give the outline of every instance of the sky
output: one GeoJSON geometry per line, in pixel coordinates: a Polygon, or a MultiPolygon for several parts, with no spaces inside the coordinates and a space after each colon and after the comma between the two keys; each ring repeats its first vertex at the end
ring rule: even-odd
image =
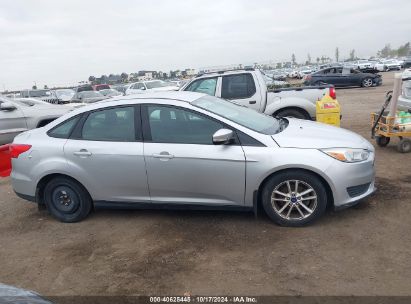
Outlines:
{"type": "Polygon", "coordinates": [[[335,48],[339,48],[341,58],[348,57],[351,49],[355,49],[358,57],[372,56],[388,42],[394,48],[411,40],[411,0],[348,0],[340,1],[318,0],[253,0],[96,0],[0,0],[0,91],[29,88],[35,83],[39,86],[74,85],[92,75],[128,73],[144,70],[163,70],[195,68],[234,64],[291,60],[291,54],[295,53],[297,61],[305,62],[308,52],[313,59],[325,55],[334,58],[335,48]]]}

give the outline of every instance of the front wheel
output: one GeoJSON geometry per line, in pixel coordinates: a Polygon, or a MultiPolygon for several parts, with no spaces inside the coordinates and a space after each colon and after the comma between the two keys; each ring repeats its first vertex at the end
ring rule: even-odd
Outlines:
{"type": "Polygon", "coordinates": [[[362,83],[362,87],[372,87],[373,85],[373,79],[368,77],[364,79],[363,79],[362,83]]]}
{"type": "Polygon", "coordinates": [[[44,190],[44,198],[47,209],[54,217],[63,222],[77,222],[85,218],[90,212],[92,208],[92,201],[86,190],[79,184],[71,179],[64,177],[57,177],[48,182],[44,190]]]}
{"type": "Polygon", "coordinates": [[[397,146],[397,150],[401,153],[407,153],[411,152],[411,140],[406,138],[404,138],[400,140],[397,146]]]}
{"type": "Polygon", "coordinates": [[[296,170],[281,173],[272,177],[264,186],[262,194],[262,201],[263,207],[269,218],[279,225],[284,226],[296,227],[306,225],[316,220],[325,212],[327,203],[327,197],[325,187],[320,179],[314,175],[304,171],[296,170]]]}
{"type": "Polygon", "coordinates": [[[389,144],[390,140],[390,137],[381,136],[377,136],[379,137],[376,137],[376,141],[377,145],[381,147],[385,147],[389,144]]]}

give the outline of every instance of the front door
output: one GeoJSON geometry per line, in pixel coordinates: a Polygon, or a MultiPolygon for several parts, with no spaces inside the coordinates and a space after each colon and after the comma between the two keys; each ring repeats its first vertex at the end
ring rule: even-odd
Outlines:
{"type": "Polygon", "coordinates": [[[114,107],[96,110],[89,113],[86,118],[83,118],[64,147],[65,154],[70,170],[80,178],[95,200],[100,200],[118,202],[150,202],[144,158],[139,113],[139,107],[131,106],[114,107]]]}
{"type": "Polygon", "coordinates": [[[213,145],[212,136],[217,130],[227,127],[219,122],[205,115],[186,109],[167,105],[151,104],[143,106],[142,111],[144,139],[144,152],[147,169],[147,174],[152,203],[175,203],[209,205],[243,205],[245,189],[245,157],[242,147],[236,143],[229,145],[213,145]]]}

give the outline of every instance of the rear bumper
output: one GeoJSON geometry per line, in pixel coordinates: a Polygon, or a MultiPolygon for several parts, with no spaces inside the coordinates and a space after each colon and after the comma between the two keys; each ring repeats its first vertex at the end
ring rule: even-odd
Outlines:
{"type": "Polygon", "coordinates": [[[35,196],[26,195],[26,194],[19,193],[15,191],[15,194],[19,197],[23,199],[28,201],[33,202],[35,203],[36,201],[35,196]]]}

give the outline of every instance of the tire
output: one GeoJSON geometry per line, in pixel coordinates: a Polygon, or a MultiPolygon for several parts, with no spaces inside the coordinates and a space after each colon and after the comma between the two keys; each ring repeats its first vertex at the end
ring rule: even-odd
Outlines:
{"type": "Polygon", "coordinates": [[[385,147],[389,144],[390,140],[390,137],[381,136],[377,136],[379,137],[376,137],[376,141],[377,145],[381,147],[385,147]]]}
{"type": "Polygon", "coordinates": [[[306,113],[302,110],[298,109],[286,109],[278,111],[275,116],[280,118],[287,117],[291,117],[301,119],[306,119],[306,120],[310,119],[306,113]]]}
{"type": "Polygon", "coordinates": [[[87,191],[79,184],[71,179],[64,177],[56,177],[47,183],[44,189],[44,199],[47,209],[52,216],[63,222],[71,223],[80,221],[88,216],[92,208],[92,201],[87,191]]]}
{"type": "Polygon", "coordinates": [[[361,85],[363,87],[372,87],[373,85],[373,79],[369,77],[367,77],[363,79],[361,85]]]}
{"type": "Polygon", "coordinates": [[[321,180],[313,174],[300,170],[293,170],[280,173],[270,178],[263,188],[262,193],[262,204],[265,211],[271,220],[280,226],[297,227],[303,226],[312,223],[324,214],[327,204],[327,196],[325,187],[321,180]],[[308,192],[300,197],[299,194],[304,192],[308,192]],[[296,184],[298,188],[296,193],[295,190],[296,184]],[[289,189],[287,183],[290,185],[291,191],[289,189]]]}
{"type": "Polygon", "coordinates": [[[411,140],[406,138],[404,138],[400,140],[397,146],[397,150],[401,153],[407,153],[411,152],[411,140]]]}

